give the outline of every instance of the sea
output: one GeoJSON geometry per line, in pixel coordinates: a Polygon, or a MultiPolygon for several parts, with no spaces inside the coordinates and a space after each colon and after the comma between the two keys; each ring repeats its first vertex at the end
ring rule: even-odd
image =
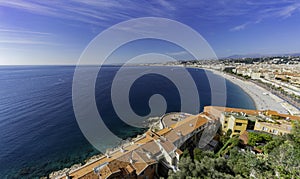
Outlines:
{"type": "MultiPolygon", "coordinates": [[[[77,163],[83,163],[87,158],[100,153],[85,138],[78,126],[73,109],[72,96],[72,85],[75,66],[0,66],[0,178],[37,178],[48,175],[52,171],[59,170],[77,163]]],[[[152,74],[146,75],[140,77],[133,85],[130,92],[130,104],[133,110],[139,115],[147,115],[150,111],[148,104],[149,97],[154,94],[158,93],[165,97],[167,104],[167,112],[180,111],[180,96],[178,90],[174,84],[166,78],[159,75],[152,74]]],[[[95,89],[95,95],[99,112],[102,118],[114,134],[124,139],[135,136],[144,132],[147,128],[139,128],[131,126],[119,119],[114,109],[110,95],[112,82],[120,66],[103,66],[98,74],[95,89]]],[[[226,106],[250,109],[255,109],[255,105],[252,99],[238,86],[226,80],[226,87],[227,97],[226,106]]],[[[211,91],[205,71],[201,69],[187,68],[197,87],[199,94],[201,105],[198,112],[203,111],[203,107],[211,104],[211,91]]],[[[143,68],[146,70],[151,67],[137,67],[125,67],[131,69],[143,68]]],[[[163,67],[172,70],[177,67],[163,67]]],[[[103,146],[106,146],[105,141],[103,141],[103,146]]],[[[220,78],[220,76],[215,76],[215,78],[220,78]]],[[[126,82],[126,75],[124,79],[126,82]]]]}

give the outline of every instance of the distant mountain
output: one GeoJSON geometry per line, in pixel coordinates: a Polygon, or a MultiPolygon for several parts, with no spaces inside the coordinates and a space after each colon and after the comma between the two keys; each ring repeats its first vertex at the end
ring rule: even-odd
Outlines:
{"type": "Polygon", "coordinates": [[[258,58],[263,57],[266,55],[258,54],[247,54],[243,55],[232,55],[225,58],[229,58],[236,59],[241,58],[258,58]]]}
{"type": "Polygon", "coordinates": [[[300,56],[300,53],[292,53],[290,54],[286,54],[283,56],[291,56],[295,57],[298,56],[296,57],[300,56]]]}
{"type": "Polygon", "coordinates": [[[293,57],[300,56],[300,53],[292,53],[276,54],[262,54],[256,53],[258,54],[251,54],[237,55],[239,54],[229,56],[224,58],[225,59],[233,59],[248,58],[257,58],[268,57],[283,56],[291,56],[293,57]]]}

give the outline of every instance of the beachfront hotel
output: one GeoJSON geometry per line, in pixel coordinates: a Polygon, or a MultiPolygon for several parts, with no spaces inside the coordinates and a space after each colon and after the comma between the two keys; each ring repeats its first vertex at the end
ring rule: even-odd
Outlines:
{"type": "Polygon", "coordinates": [[[198,143],[204,131],[212,126],[220,126],[222,132],[226,133],[229,129],[233,131],[230,137],[243,134],[249,130],[254,131],[259,131],[269,133],[273,135],[283,135],[291,132],[292,121],[296,120],[300,121],[300,117],[284,114],[280,114],[275,111],[265,110],[267,111],[251,110],[211,106],[207,106],[202,113],[195,115],[184,113],[172,113],[164,115],[160,120],[159,125],[162,129],[156,130],[150,129],[140,137],[134,139],[130,142],[113,150],[108,152],[100,158],[83,166],[58,177],[59,178],[82,178],[94,179],[98,178],[102,179],[115,178],[142,179],[146,178],[151,179],[160,176],[167,176],[169,170],[178,171],[178,163],[183,150],[191,147],[195,148],[197,147],[203,150],[209,150],[212,142],[216,140],[214,138],[215,133],[204,146],[198,143]]]}

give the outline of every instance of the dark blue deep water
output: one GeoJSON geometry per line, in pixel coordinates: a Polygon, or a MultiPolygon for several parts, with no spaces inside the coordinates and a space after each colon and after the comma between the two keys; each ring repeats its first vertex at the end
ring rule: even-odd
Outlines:
{"type": "MultiPolygon", "coordinates": [[[[33,178],[47,175],[52,171],[64,168],[76,163],[82,162],[87,158],[98,153],[86,140],[79,129],[75,117],[72,105],[72,83],[75,66],[21,66],[15,67],[10,66],[8,67],[0,67],[0,178],[33,178]]],[[[135,82],[130,92],[130,100],[133,110],[140,115],[146,115],[149,113],[148,100],[151,95],[158,93],[162,94],[166,99],[168,105],[167,112],[176,111],[180,111],[180,100],[178,92],[174,85],[167,79],[157,75],[151,74],[142,77],[135,82]]],[[[99,78],[96,84],[96,100],[103,102],[97,106],[102,117],[107,123],[108,127],[118,136],[123,138],[132,137],[144,131],[146,129],[140,129],[129,126],[119,120],[113,109],[110,97],[110,91],[111,81],[119,67],[108,66],[99,72],[99,78]]],[[[254,109],[255,107],[253,102],[249,96],[237,86],[226,80],[227,88],[227,106],[254,109]]],[[[188,69],[194,79],[199,91],[201,102],[201,111],[203,106],[210,105],[210,90],[204,70],[197,69],[188,69]]],[[[130,68],[149,68],[147,67],[127,67],[130,68]]]]}

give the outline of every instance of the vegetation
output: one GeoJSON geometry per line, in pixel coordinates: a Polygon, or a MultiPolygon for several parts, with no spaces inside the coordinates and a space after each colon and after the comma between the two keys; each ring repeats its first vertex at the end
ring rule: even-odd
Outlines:
{"type": "Polygon", "coordinates": [[[219,151],[216,155],[219,156],[223,156],[228,153],[229,153],[230,150],[235,147],[239,145],[240,141],[238,137],[239,136],[235,136],[235,137],[230,138],[225,144],[219,151]]]}
{"type": "Polygon", "coordinates": [[[284,136],[272,136],[268,134],[259,133],[257,134],[250,132],[250,144],[254,146],[259,142],[267,142],[262,148],[264,154],[255,154],[248,150],[242,150],[236,142],[238,138],[232,138],[227,140],[224,145],[217,154],[207,151],[202,151],[198,148],[194,149],[190,155],[187,149],[185,155],[180,159],[179,166],[180,171],[176,172],[169,172],[169,178],[173,179],[182,178],[252,178],[300,178],[300,127],[299,122],[294,123],[292,133],[284,136]],[[225,150],[226,156],[219,155],[224,152],[225,150]]]}
{"type": "Polygon", "coordinates": [[[269,134],[265,133],[249,132],[248,135],[248,145],[252,146],[256,146],[257,143],[266,143],[272,140],[272,136],[269,134]]]}

